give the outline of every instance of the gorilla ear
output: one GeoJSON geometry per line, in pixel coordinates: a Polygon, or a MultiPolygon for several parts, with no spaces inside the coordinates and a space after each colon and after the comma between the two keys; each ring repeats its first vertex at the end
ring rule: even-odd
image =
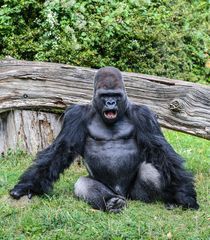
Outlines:
{"type": "Polygon", "coordinates": [[[96,92],[96,90],[101,88],[106,89],[121,89],[125,90],[125,88],[123,78],[121,73],[120,70],[114,67],[102,67],[104,68],[100,68],[95,75],[94,82],[94,92],[96,92]]]}

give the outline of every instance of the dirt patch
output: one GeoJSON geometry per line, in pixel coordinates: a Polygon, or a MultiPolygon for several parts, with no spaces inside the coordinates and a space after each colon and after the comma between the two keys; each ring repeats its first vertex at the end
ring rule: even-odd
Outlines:
{"type": "Polygon", "coordinates": [[[0,199],[0,203],[5,204],[7,204],[13,207],[22,208],[26,207],[27,206],[32,203],[33,200],[30,199],[26,196],[24,196],[18,200],[16,200],[7,195],[6,195],[1,198],[0,199]]]}

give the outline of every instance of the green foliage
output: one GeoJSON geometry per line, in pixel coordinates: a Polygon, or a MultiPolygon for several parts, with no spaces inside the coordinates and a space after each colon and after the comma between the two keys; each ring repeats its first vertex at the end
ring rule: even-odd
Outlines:
{"type": "Polygon", "coordinates": [[[0,56],[10,55],[19,59],[51,61],[98,68],[107,65],[115,66],[125,71],[131,71],[182,79],[191,81],[210,82],[208,77],[209,71],[205,64],[209,58],[208,11],[209,3],[205,0],[198,1],[190,0],[186,1],[180,0],[175,1],[157,0],[110,0],[106,1],[98,0],[46,0],[3,0],[1,5],[0,14],[0,56]]]}
{"type": "Polygon", "coordinates": [[[185,211],[179,208],[170,211],[165,209],[163,203],[146,204],[139,201],[128,201],[128,207],[119,214],[109,214],[99,211],[95,211],[83,201],[80,201],[73,196],[73,186],[79,176],[87,174],[85,169],[75,164],[68,170],[55,185],[53,193],[42,197],[34,197],[29,203],[27,199],[22,199],[19,201],[8,199],[8,190],[16,183],[19,176],[31,163],[32,157],[20,150],[16,152],[10,150],[4,157],[0,157],[0,240],[6,240],[11,239],[16,240],[37,239],[52,240],[60,239],[69,240],[84,239],[111,240],[140,239],[144,240],[153,239],[174,239],[179,240],[188,239],[205,240],[209,239],[209,191],[210,187],[209,174],[209,166],[210,148],[209,141],[201,139],[188,135],[170,131],[164,131],[165,136],[177,151],[187,159],[187,167],[196,174],[196,184],[198,199],[200,206],[199,211],[193,211],[189,210],[185,211]]]}

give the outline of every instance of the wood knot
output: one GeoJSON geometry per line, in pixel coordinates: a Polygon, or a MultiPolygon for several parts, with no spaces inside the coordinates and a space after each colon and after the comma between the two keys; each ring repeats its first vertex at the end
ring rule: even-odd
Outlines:
{"type": "Polygon", "coordinates": [[[25,99],[29,97],[27,94],[23,94],[23,98],[25,99]]]}
{"type": "Polygon", "coordinates": [[[179,99],[175,99],[171,101],[169,105],[169,109],[174,112],[181,112],[183,108],[183,104],[181,100],[179,99]]]}
{"type": "Polygon", "coordinates": [[[205,131],[209,134],[210,134],[210,127],[205,127],[205,131]]]}

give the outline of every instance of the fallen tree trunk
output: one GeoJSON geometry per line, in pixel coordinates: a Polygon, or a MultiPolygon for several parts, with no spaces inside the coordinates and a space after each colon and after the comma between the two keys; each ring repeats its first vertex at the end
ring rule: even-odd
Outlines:
{"type": "MultiPolygon", "coordinates": [[[[37,62],[19,61],[12,59],[0,61],[0,153],[11,147],[16,146],[18,142],[23,142],[23,146],[31,152],[35,152],[41,149],[50,143],[55,137],[59,131],[61,123],[59,116],[68,105],[80,103],[81,104],[90,103],[93,91],[93,80],[96,70],[88,68],[84,68],[61,64],[37,62]],[[25,111],[30,110],[30,112],[25,111]]],[[[123,73],[127,92],[130,100],[138,104],[144,104],[148,106],[157,113],[160,124],[164,127],[184,132],[208,139],[210,139],[210,87],[193,83],[152,76],[133,73],[123,73]]]]}

